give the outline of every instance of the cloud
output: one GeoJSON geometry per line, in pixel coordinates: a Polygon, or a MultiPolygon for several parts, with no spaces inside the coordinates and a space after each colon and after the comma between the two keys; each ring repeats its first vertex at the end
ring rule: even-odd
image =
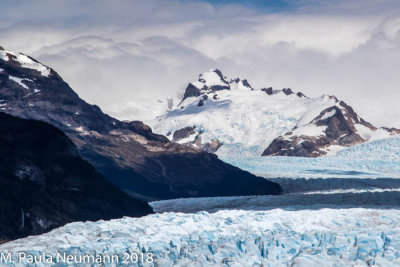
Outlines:
{"type": "Polygon", "coordinates": [[[199,73],[211,68],[219,68],[229,77],[247,78],[254,87],[273,86],[277,88],[290,87],[311,96],[317,96],[324,93],[334,94],[348,102],[367,119],[376,124],[400,127],[400,108],[396,102],[400,95],[398,88],[400,77],[397,73],[400,68],[400,3],[394,0],[332,1],[286,1],[292,7],[289,11],[271,12],[237,4],[221,4],[215,5],[202,1],[165,1],[161,0],[133,1],[42,1],[6,1],[0,12],[0,44],[10,49],[32,54],[42,62],[54,68],[87,101],[98,104],[105,110],[123,119],[151,119],[166,108],[165,99],[181,95],[188,81],[196,80],[199,73]]]}

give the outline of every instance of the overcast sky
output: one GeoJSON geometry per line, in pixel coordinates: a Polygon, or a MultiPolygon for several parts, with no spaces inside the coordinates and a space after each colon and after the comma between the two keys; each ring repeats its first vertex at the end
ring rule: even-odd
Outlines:
{"type": "Polygon", "coordinates": [[[376,124],[400,127],[400,30],[400,1],[396,0],[341,0],[319,1],[309,0],[289,1],[240,1],[142,0],[84,1],[66,0],[62,1],[44,0],[29,1],[21,0],[0,0],[0,45],[10,50],[24,52],[55,69],[82,98],[123,119],[148,119],[156,114],[160,105],[154,102],[181,94],[188,82],[196,80],[199,73],[212,68],[219,68],[226,76],[246,78],[255,88],[272,86],[277,89],[288,87],[314,97],[324,93],[333,94],[349,103],[366,119],[376,124]]]}

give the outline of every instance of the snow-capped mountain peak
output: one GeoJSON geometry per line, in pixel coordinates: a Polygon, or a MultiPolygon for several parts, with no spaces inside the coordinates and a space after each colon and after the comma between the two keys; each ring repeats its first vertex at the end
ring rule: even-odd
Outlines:
{"type": "Polygon", "coordinates": [[[253,90],[252,86],[249,83],[246,79],[242,80],[239,78],[237,78],[230,81],[230,89],[233,90],[241,89],[244,90],[253,90]]]}
{"type": "Polygon", "coordinates": [[[252,86],[251,86],[247,80],[242,80],[239,78],[229,80],[224,76],[220,70],[216,69],[211,69],[199,75],[198,80],[193,82],[189,83],[185,91],[183,99],[184,100],[189,97],[196,97],[205,94],[211,93],[222,90],[253,90],[252,86]]]}
{"type": "Polygon", "coordinates": [[[218,86],[225,87],[223,86],[228,86],[229,84],[225,79],[222,74],[220,70],[216,69],[212,69],[199,75],[199,78],[198,83],[203,83],[203,84],[202,88],[198,88],[203,90],[204,86],[210,88],[214,88],[218,86]]]}
{"type": "Polygon", "coordinates": [[[173,141],[203,150],[214,152],[221,156],[235,156],[276,155],[316,157],[335,152],[346,147],[372,140],[389,137],[400,132],[396,129],[382,128],[378,129],[363,119],[347,104],[334,96],[325,95],[315,98],[310,98],[300,92],[296,92],[290,88],[276,89],[266,87],[259,89],[253,88],[247,80],[238,78],[230,79],[224,76],[220,70],[214,69],[201,74],[198,80],[188,84],[182,100],[177,106],[173,106],[168,112],[150,123],[155,131],[166,135],[173,141]]]}
{"type": "Polygon", "coordinates": [[[0,45],[0,59],[7,61],[15,65],[19,66],[23,68],[31,69],[38,72],[43,76],[47,77],[51,74],[51,69],[44,65],[38,62],[32,58],[22,53],[15,53],[11,51],[6,50],[2,47],[0,45]]]}
{"type": "Polygon", "coordinates": [[[222,90],[225,89],[230,89],[230,87],[229,83],[222,74],[220,70],[216,69],[212,69],[210,70],[205,72],[199,75],[199,77],[197,81],[190,83],[189,84],[187,90],[186,88],[184,99],[188,97],[195,96],[197,96],[205,92],[222,90]]]}
{"type": "MultiPolygon", "coordinates": [[[[279,193],[280,187],[276,184],[242,171],[229,165],[218,159],[215,155],[200,153],[194,149],[170,142],[165,136],[154,134],[151,128],[139,121],[121,121],[103,113],[99,107],[89,104],[79,97],[67,83],[53,69],[48,77],[44,77],[39,71],[25,67],[22,62],[14,61],[20,57],[18,53],[2,52],[2,55],[6,55],[7,59],[0,58],[0,69],[5,70],[0,72],[0,111],[19,117],[44,121],[55,126],[66,133],[71,140],[77,145],[80,155],[91,163],[108,179],[135,197],[143,199],[160,199],[190,197],[254,194],[279,193]],[[186,167],[181,164],[186,161],[186,167]],[[174,172],[178,167],[180,172],[174,172]],[[215,184],[219,185],[217,189],[215,184]]],[[[173,106],[172,101],[166,101],[169,105],[173,106]]]]}

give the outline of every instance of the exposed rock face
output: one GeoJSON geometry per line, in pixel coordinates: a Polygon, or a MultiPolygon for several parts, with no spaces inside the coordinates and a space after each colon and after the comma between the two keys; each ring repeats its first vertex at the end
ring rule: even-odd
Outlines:
{"type": "Polygon", "coordinates": [[[392,128],[394,127],[390,128],[386,127],[382,127],[382,129],[383,129],[388,132],[389,132],[393,135],[398,134],[400,134],[400,129],[392,128]]]}
{"type": "Polygon", "coordinates": [[[267,87],[269,88],[262,88],[261,91],[263,91],[269,95],[272,95],[273,93],[273,88],[271,87],[267,87]]]}
{"type": "Polygon", "coordinates": [[[8,240],[34,234],[39,234],[73,221],[97,220],[119,218],[125,216],[137,217],[152,213],[152,209],[148,204],[132,198],[110,183],[87,162],[80,157],[76,147],[62,131],[46,123],[38,121],[21,119],[0,112],[0,241],[8,240]]]}
{"type": "Polygon", "coordinates": [[[185,91],[183,99],[185,99],[189,97],[198,96],[202,93],[201,92],[200,89],[194,86],[193,84],[189,83],[185,91]]]}
{"type": "MultiPolygon", "coordinates": [[[[187,98],[192,97],[197,97],[201,95],[207,97],[202,100],[207,100],[209,94],[214,94],[213,99],[216,100],[216,95],[214,92],[222,90],[231,90],[236,89],[239,87],[246,88],[252,90],[253,89],[247,80],[242,80],[239,78],[233,79],[228,82],[219,69],[213,69],[209,71],[199,75],[199,79],[195,82],[189,83],[185,91],[184,96],[181,103],[187,98]]],[[[201,101],[201,105],[199,101],[199,106],[204,105],[204,101],[201,101]]]]}
{"type": "Polygon", "coordinates": [[[299,97],[305,97],[307,96],[302,93],[302,92],[298,92],[295,94],[299,97]]]}
{"type": "Polygon", "coordinates": [[[254,89],[252,87],[246,79],[242,80],[242,82],[243,86],[247,87],[252,90],[254,89]]]}
{"type": "Polygon", "coordinates": [[[334,145],[347,147],[365,142],[357,128],[364,127],[372,132],[378,129],[358,116],[351,107],[344,102],[336,99],[337,105],[324,109],[321,113],[308,124],[294,129],[283,136],[276,138],[264,152],[262,155],[267,156],[272,155],[277,156],[288,156],[317,157],[327,154],[326,147],[334,145]],[[313,135],[297,134],[297,132],[301,133],[303,129],[308,127],[316,129],[321,128],[321,133],[317,129],[317,134],[313,135]]]}
{"type": "Polygon", "coordinates": [[[281,90],[287,95],[290,95],[295,93],[290,89],[292,88],[285,88],[281,90]]]}
{"type": "Polygon", "coordinates": [[[179,143],[192,148],[207,152],[212,153],[216,152],[223,144],[216,139],[212,140],[209,142],[202,143],[202,136],[203,132],[201,130],[197,132],[196,130],[196,126],[190,126],[175,131],[173,135],[173,139],[172,140],[179,143]]]}
{"type": "Polygon", "coordinates": [[[186,138],[191,137],[189,136],[195,134],[195,126],[190,126],[178,130],[174,132],[173,137],[173,141],[176,142],[186,138]]]}
{"type": "MultiPolygon", "coordinates": [[[[170,142],[165,136],[154,134],[150,127],[140,122],[123,122],[106,115],[96,105],[90,105],[81,99],[55,71],[33,60],[36,65],[23,66],[17,58],[21,55],[0,50],[0,110],[18,117],[41,120],[49,123],[64,131],[77,146],[82,157],[94,165],[107,179],[127,192],[132,196],[148,200],[188,197],[213,196],[205,191],[209,185],[209,192],[214,192],[213,186],[225,185],[223,190],[218,191],[218,196],[265,194],[274,194],[280,192],[280,187],[276,184],[257,177],[233,167],[206,153],[201,153],[196,149],[170,142]],[[242,185],[234,190],[230,188],[236,183],[242,185]],[[198,190],[192,185],[204,183],[198,190]],[[189,164],[192,168],[181,168],[185,164],[189,164]]],[[[221,82],[221,86],[226,84],[221,82]]]]}

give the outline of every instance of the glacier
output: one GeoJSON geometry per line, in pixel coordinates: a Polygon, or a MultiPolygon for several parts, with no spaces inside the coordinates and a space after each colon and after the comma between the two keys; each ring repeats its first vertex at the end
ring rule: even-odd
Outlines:
{"type": "MultiPolygon", "coordinates": [[[[155,262],[130,264],[130,266],[336,266],[400,266],[400,212],[396,209],[372,209],[368,208],[334,209],[323,208],[316,210],[291,210],[275,209],[267,211],[224,210],[213,213],[202,211],[194,214],[174,213],[169,212],[138,218],[125,218],[117,220],[92,222],[82,222],[72,223],[43,235],[30,237],[0,245],[0,252],[16,252],[23,251],[30,255],[40,254],[43,250],[49,255],[55,255],[58,251],[70,255],[98,254],[119,255],[136,252],[153,253],[155,262]]],[[[9,266],[25,266],[26,262],[9,264],[9,266]]],[[[104,266],[123,266],[120,262],[104,266]]],[[[36,266],[45,266],[39,262],[36,266]]]]}
{"type": "MultiPolygon", "coordinates": [[[[368,142],[339,151],[335,154],[318,158],[288,157],[283,156],[277,157],[261,157],[257,156],[249,157],[234,157],[220,156],[221,159],[235,166],[261,176],[268,178],[273,178],[277,177],[284,178],[377,178],[381,177],[392,178],[400,178],[400,137],[393,137],[368,142]]],[[[237,155],[241,155],[246,154],[239,151],[237,155]]]]}
{"type": "MultiPolygon", "coordinates": [[[[155,261],[130,263],[129,266],[319,266],[400,266],[400,178],[400,156],[400,138],[394,137],[365,143],[342,150],[333,155],[319,158],[267,157],[221,158],[232,164],[280,183],[285,193],[277,196],[252,196],[179,199],[150,202],[156,214],[138,218],[125,218],[107,221],[71,223],[42,235],[24,238],[0,245],[0,253],[12,253],[15,263],[1,263],[0,266],[26,266],[28,261],[17,262],[18,252],[24,251],[29,255],[39,255],[44,252],[54,256],[58,253],[75,256],[94,255],[115,255],[119,257],[119,262],[107,263],[103,266],[128,266],[121,261],[126,253],[152,253],[155,261]]],[[[37,262],[34,266],[67,266],[67,264],[37,262]]]]}

